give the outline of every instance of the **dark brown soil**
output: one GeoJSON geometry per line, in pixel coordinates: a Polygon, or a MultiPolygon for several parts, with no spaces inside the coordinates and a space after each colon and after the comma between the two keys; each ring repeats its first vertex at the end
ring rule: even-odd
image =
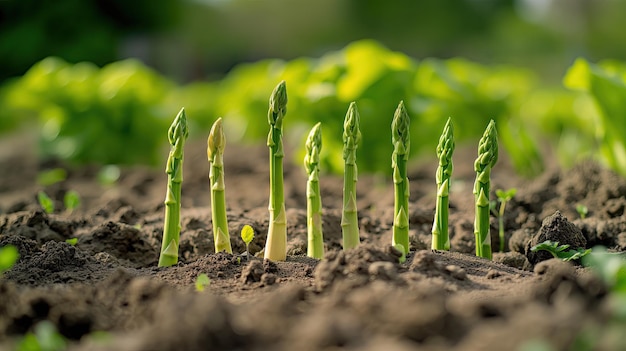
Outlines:
{"type": "MultiPolygon", "coordinates": [[[[186,149],[179,265],[167,268],[156,267],[162,232],[166,175],[162,171],[143,168],[124,169],[116,186],[102,186],[96,179],[97,167],[68,168],[68,180],[43,188],[34,181],[40,169],[66,166],[52,161],[42,165],[31,155],[27,137],[1,140],[0,144],[0,203],[0,246],[16,245],[21,256],[17,264],[0,278],[0,348],[9,350],[40,321],[49,320],[69,342],[71,350],[534,350],[542,346],[552,350],[619,350],[624,344],[623,332],[606,326],[612,315],[605,286],[589,270],[530,252],[531,246],[548,238],[577,247],[605,246],[616,251],[626,251],[626,180],[590,161],[568,170],[551,169],[532,182],[515,177],[504,157],[493,171],[491,189],[518,187],[517,196],[506,206],[506,253],[495,253],[493,262],[473,256],[473,149],[460,147],[455,156],[455,171],[450,198],[450,225],[452,252],[432,252],[429,248],[435,201],[435,160],[425,160],[411,167],[410,217],[412,252],[405,263],[399,264],[399,252],[390,247],[394,197],[390,181],[381,176],[360,175],[357,199],[362,246],[350,251],[341,251],[341,176],[324,175],[321,181],[326,257],[320,261],[306,257],[305,174],[299,165],[285,164],[285,190],[288,226],[288,259],[284,262],[269,262],[260,258],[268,225],[268,171],[266,147],[228,145],[225,156],[227,210],[234,254],[214,253],[205,145],[191,142],[186,149]],[[79,191],[83,204],[71,214],[63,210],[62,197],[69,190],[79,191]],[[56,201],[56,212],[47,215],[39,207],[35,195],[43,189],[56,201]],[[246,223],[256,230],[248,257],[238,233],[246,223]],[[204,292],[195,291],[195,279],[204,272],[211,280],[204,292]],[[590,208],[588,217],[580,220],[575,208],[580,203],[590,208]],[[71,237],[79,240],[74,247],[64,241],[71,237]]],[[[492,246],[498,249],[497,218],[492,216],[492,246]]]]}

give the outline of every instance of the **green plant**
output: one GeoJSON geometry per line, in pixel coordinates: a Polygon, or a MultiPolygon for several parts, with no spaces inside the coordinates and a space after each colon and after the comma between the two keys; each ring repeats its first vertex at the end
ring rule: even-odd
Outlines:
{"type": "Polygon", "coordinates": [[[246,256],[249,257],[250,255],[249,249],[249,245],[252,241],[254,238],[254,229],[249,225],[244,225],[241,231],[241,237],[243,241],[246,246],[246,256]]]}
{"type": "Polygon", "coordinates": [[[78,238],[74,237],[75,238],[70,238],[65,240],[65,242],[72,246],[75,246],[78,242],[78,238]]]}
{"type": "Polygon", "coordinates": [[[67,349],[67,341],[63,335],[58,332],[55,325],[52,322],[45,320],[38,323],[34,326],[34,332],[29,332],[18,342],[16,350],[19,351],[61,351],[67,349]]]}
{"type": "Polygon", "coordinates": [[[322,146],[321,123],[318,122],[311,130],[306,141],[306,154],[304,160],[305,169],[308,175],[306,192],[307,196],[307,256],[319,259],[323,258],[324,252],[323,236],[322,217],[322,206],[319,183],[319,166],[320,154],[322,146]]]}
{"type": "Polygon", "coordinates": [[[81,202],[80,197],[80,196],[77,191],[73,190],[70,190],[65,193],[64,198],[64,206],[69,215],[70,214],[75,210],[75,209],[79,207],[81,202]]]}
{"type": "Polygon", "coordinates": [[[576,210],[579,215],[581,219],[585,219],[588,213],[588,207],[582,204],[577,204],[576,206],[576,210]]]}
{"type": "Polygon", "coordinates": [[[271,260],[282,261],[286,260],[286,217],[284,199],[283,172],[283,165],[284,151],[282,137],[283,119],[287,111],[287,103],[288,101],[285,81],[281,81],[272,92],[269,102],[268,121],[270,125],[270,129],[267,142],[270,152],[270,189],[269,212],[270,216],[269,225],[264,257],[271,260]]]}
{"type": "Polygon", "coordinates": [[[505,246],[504,223],[504,215],[505,209],[507,202],[511,200],[515,195],[518,189],[512,188],[505,191],[501,189],[496,189],[496,195],[500,204],[498,214],[499,236],[500,245],[499,246],[500,252],[504,252],[505,246]]]}
{"type": "Polygon", "coordinates": [[[120,168],[115,165],[104,165],[99,171],[97,175],[98,182],[102,185],[106,186],[110,186],[115,184],[119,180],[121,173],[120,168]]]}
{"type": "Polygon", "coordinates": [[[44,191],[39,191],[37,197],[39,203],[41,207],[45,212],[49,214],[54,212],[55,207],[54,202],[44,191]]]}
{"type": "Polygon", "coordinates": [[[543,242],[532,247],[530,251],[536,252],[542,250],[550,252],[554,258],[557,258],[566,261],[578,260],[592,252],[592,249],[586,249],[582,248],[574,249],[569,249],[570,245],[566,244],[560,246],[558,242],[547,240],[543,242]]]}
{"type": "Polygon", "coordinates": [[[490,212],[489,207],[490,178],[491,170],[497,161],[498,157],[498,143],[495,122],[491,120],[479,142],[478,153],[478,157],[475,161],[474,168],[477,174],[473,190],[475,198],[475,206],[476,210],[474,228],[476,248],[476,255],[483,258],[492,259],[492,254],[489,216],[490,212]]]}
{"type": "Polygon", "coordinates": [[[358,176],[356,157],[356,153],[361,137],[359,115],[355,101],[350,104],[344,120],[343,145],[344,173],[343,200],[342,218],[341,223],[342,228],[343,246],[344,251],[355,247],[360,243],[356,196],[356,187],[358,176]]]}
{"type": "Polygon", "coordinates": [[[19,258],[19,252],[15,246],[11,245],[7,245],[0,248],[0,276],[6,271],[12,268],[19,258]]]}
{"type": "Polygon", "coordinates": [[[180,230],[180,208],[181,186],[183,179],[183,169],[184,147],[185,140],[188,136],[187,119],[183,107],[175,118],[168,131],[168,139],[171,147],[167,162],[166,173],[168,175],[167,192],[165,200],[165,213],[162,246],[158,265],[161,267],[175,265],[178,261],[178,253],[180,230]]]}
{"type": "Polygon", "coordinates": [[[45,170],[38,173],[36,181],[39,185],[43,186],[47,186],[55,184],[64,180],[67,178],[67,171],[62,168],[55,168],[53,169],[45,170]]]}
{"type": "Polygon", "coordinates": [[[196,291],[200,292],[204,291],[206,287],[210,285],[210,278],[204,273],[202,273],[197,276],[195,283],[195,287],[196,291]]]}
{"type": "Polygon", "coordinates": [[[232,254],[226,210],[223,154],[225,146],[225,138],[222,125],[222,119],[218,118],[212,126],[208,139],[207,155],[210,163],[210,171],[209,175],[211,191],[211,206],[215,252],[225,251],[232,254]]]}
{"type": "Polygon", "coordinates": [[[409,194],[409,180],[407,174],[407,162],[409,157],[410,145],[410,119],[403,102],[401,100],[395,111],[391,126],[392,132],[392,143],[394,147],[392,155],[392,162],[394,189],[394,218],[393,223],[392,246],[399,244],[402,246],[404,255],[408,254],[410,248],[409,243],[409,216],[408,212],[409,194]]]}
{"type": "Polygon", "coordinates": [[[450,250],[450,242],[448,230],[449,193],[451,177],[453,170],[452,156],[455,148],[453,130],[453,126],[449,117],[441,135],[436,150],[439,163],[436,173],[437,194],[436,209],[432,233],[432,244],[431,248],[434,250],[450,250]]]}

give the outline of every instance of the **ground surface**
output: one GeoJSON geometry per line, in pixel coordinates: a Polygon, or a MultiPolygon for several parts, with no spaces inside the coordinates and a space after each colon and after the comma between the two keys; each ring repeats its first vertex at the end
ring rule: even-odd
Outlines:
{"type": "MultiPolygon", "coordinates": [[[[531,182],[515,177],[504,158],[493,171],[492,189],[518,187],[518,193],[506,209],[506,253],[495,253],[493,262],[473,257],[473,152],[461,146],[455,155],[450,220],[452,252],[432,252],[429,247],[435,201],[434,176],[436,163],[430,159],[411,167],[410,217],[412,252],[406,263],[398,264],[398,253],[390,248],[394,198],[390,181],[381,176],[361,175],[357,186],[361,245],[357,250],[341,252],[341,177],[325,175],[320,182],[324,207],[324,231],[327,256],[322,261],[306,258],[305,175],[300,165],[285,164],[285,190],[288,224],[288,261],[270,262],[238,255],[246,251],[238,233],[246,223],[254,227],[256,236],[249,249],[253,254],[262,250],[268,225],[268,182],[267,149],[261,146],[227,146],[225,158],[228,216],[234,255],[212,253],[213,244],[205,146],[192,142],[186,150],[182,206],[181,263],[171,268],[156,268],[162,231],[165,178],[163,171],[144,168],[124,169],[116,186],[102,186],[96,181],[96,167],[70,168],[68,179],[44,189],[57,203],[55,213],[44,214],[37,203],[35,177],[40,170],[64,165],[52,163],[40,164],[30,155],[28,138],[4,139],[0,154],[0,246],[14,244],[22,255],[17,264],[0,279],[0,349],[12,349],[13,343],[43,320],[50,320],[69,341],[71,350],[391,350],[535,350],[540,346],[551,346],[553,350],[568,350],[593,342],[594,349],[617,350],[613,332],[607,325],[611,315],[604,286],[586,269],[527,252],[531,245],[549,238],[577,246],[591,247],[601,244],[618,251],[626,250],[626,181],[593,163],[583,163],[565,172],[553,169],[531,182]],[[63,211],[62,198],[67,190],[77,190],[82,196],[82,206],[71,214],[63,211]],[[195,292],[194,283],[200,273],[207,274],[211,282],[204,292],[195,292]],[[588,217],[582,221],[574,208],[580,202],[590,209],[588,217]],[[79,238],[74,247],[64,241],[70,238],[79,238]]],[[[499,246],[496,217],[492,217],[493,248],[499,246]]]]}

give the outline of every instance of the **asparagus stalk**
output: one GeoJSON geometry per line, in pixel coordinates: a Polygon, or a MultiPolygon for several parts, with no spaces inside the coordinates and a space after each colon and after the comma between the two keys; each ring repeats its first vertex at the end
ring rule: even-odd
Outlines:
{"type": "Polygon", "coordinates": [[[393,229],[392,246],[401,245],[405,256],[409,251],[409,223],[408,214],[409,192],[409,183],[407,175],[407,163],[409,155],[410,145],[410,135],[409,131],[410,119],[404,105],[403,101],[400,101],[393,118],[392,125],[392,141],[394,148],[392,156],[392,162],[395,200],[394,203],[394,216],[393,229]]]}
{"type": "Polygon", "coordinates": [[[489,206],[490,177],[491,169],[497,161],[498,157],[498,148],[497,133],[494,120],[491,120],[479,142],[478,153],[478,157],[475,161],[474,166],[477,175],[473,191],[475,198],[476,210],[474,230],[475,234],[476,248],[476,255],[483,258],[492,259],[491,240],[489,218],[490,213],[489,206]]]}
{"type": "Polygon", "coordinates": [[[322,206],[319,183],[319,155],[322,146],[321,127],[321,123],[318,122],[311,130],[309,134],[305,145],[306,149],[306,154],[304,159],[304,163],[308,176],[306,194],[307,192],[307,235],[308,241],[307,252],[307,256],[319,259],[323,258],[324,253],[322,219],[322,206]]]}
{"type": "Polygon", "coordinates": [[[165,200],[165,215],[162,246],[158,265],[161,267],[175,265],[178,261],[178,253],[180,230],[180,208],[181,186],[183,179],[183,149],[185,141],[188,136],[188,130],[186,117],[184,107],[177,115],[169,129],[168,134],[168,139],[171,146],[166,168],[166,172],[168,176],[168,188],[165,200]]]}
{"type": "Polygon", "coordinates": [[[284,261],[286,258],[286,219],[284,199],[283,176],[283,164],[284,152],[282,138],[282,124],[285,113],[286,115],[287,96],[286,85],[285,81],[281,81],[274,90],[271,95],[269,102],[268,120],[270,125],[270,129],[267,142],[270,152],[270,198],[268,207],[270,215],[269,225],[267,239],[265,249],[264,258],[277,261],[284,261]]]}
{"type": "Polygon", "coordinates": [[[222,125],[222,118],[220,117],[214,123],[211,129],[208,139],[207,156],[210,163],[210,171],[209,175],[211,190],[211,199],[213,231],[215,252],[225,251],[232,254],[226,211],[224,174],[223,167],[223,154],[225,146],[225,138],[222,125]]]}
{"type": "Polygon", "coordinates": [[[345,166],[344,171],[343,206],[341,225],[342,226],[343,248],[345,250],[356,247],[360,242],[356,199],[356,185],[358,177],[356,159],[356,151],[361,138],[359,126],[359,114],[354,101],[350,105],[344,121],[343,144],[343,157],[345,166]]]}
{"type": "Polygon", "coordinates": [[[436,174],[437,191],[436,210],[432,232],[432,250],[450,250],[450,243],[448,231],[449,190],[450,184],[450,180],[453,169],[452,156],[455,146],[453,135],[453,126],[450,118],[448,118],[439,141],[436,151],[439,162],[436,174]]]}

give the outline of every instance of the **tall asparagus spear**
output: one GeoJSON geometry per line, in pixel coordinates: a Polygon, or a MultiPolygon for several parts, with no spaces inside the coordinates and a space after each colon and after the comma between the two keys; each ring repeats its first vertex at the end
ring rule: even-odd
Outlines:
{"type": "Polygon", "coordinates": [[[169,129],[168,134],[168,139],[171,146],[166,168],[166,172],[168,176],[168,188],[165,200],[165,215],[162,246],[158,265],[162,267],[174,265],[178,262],[178,253],[180,230],[180,209],[181,187],[183,179],[183,149],[185,141],[188,136],[188,130],[186,117],[184,107],[177,115],[169,129]]]}
{"type": "Polygon", "coordinates": [[[409,192],[409,181],[407,175],[407,163],[409,155],[410,145],[410,136],[409,131],[410,119],[404,105],[403,101],[400,101],[393,118],[392,125],[392,141],[394,148],[392,156],[392,162],[395,200],[394,203],[394,216],[392,246],[402,245],[405,256],[409,251],[409,221],[408,214],[409,192]]]}
{"type": "Polygon", "coordinates": [[[308,175],[306,195],[307,193],[307,229],[308,236],[307,256],[319,259],[323,258],[324,252],[322,224],[322,206],[319,183],[319,155],[322,146],[321,123],[318,122],[311,130],[309,134],[305,145],[306,149],[306,154],[304,160],[304,164],[308,175]]]}
{"type": "Polygon", "coordinates": [[[436,151],[439,162],[436,174],[437,191],[436,210],[432,232],[432,243],[431,248],[434,250],[450,250],[450,242],[448,232],[449,186],[450,188],[450,180],[453,169],[452,156],[455,146],[453,134],[453,126],[450,118],[448,118],[439,141],[436,151]]]}
{"type": "Polygon", "coordinates": [[[344,173],[343,204],[342,218],[341,222],[343,241],[343,249],[346,250],[356,247],[360,242],[356,199],[356,185],[358,177],[356,158],[356,151],[361,138],[359,126],[359,114],[354,101],[350,105],[344,121],[343,144],[343,157],[345,166],[344,173]]]}
{"type": "Polygon", "coordinates": [[[285,81],[281,81],[274,90],[271,95],[269,102],[268,120],[270,125],[270,129],[267,142],[270,152],[270,199],[268,208],[270,214],[270,218],[264,258],[277,261],[284,261],[286,258],[286,218],[284,200],[283,175],[283,164],[284,152],[282,138],[282,124],[285,113],[286,115],[287,96],[286,85],[285,81]]]}
{"type": "Polygon", "coordinates": [[[490,215],[489,206],[490,176],[491,170],[497,161],[498,157],[498,148],[497,133],[494,120],[491,120],[479,142],[478,153],[478,158],[475,160],[474,167],[477,174],[473,192],[475,196],[476,211],[474,228],[475,226],[476,255],[484,258],[491,259],[492,255],[489,216],[490,215]]]}
{"type": "Polygon", "coordinates": [[[225,138],[222,125],[222,118],[220,117],[214,123],[211,129],[208,139],[207,155],[210,163],[210,171],[209,176],[211,188],[211,203],[213,230],[215,252],[225,251],[232,254],[226,211],[225,198],[225,189],[223,165],[223,154],[225,146],[225,138]]]}

